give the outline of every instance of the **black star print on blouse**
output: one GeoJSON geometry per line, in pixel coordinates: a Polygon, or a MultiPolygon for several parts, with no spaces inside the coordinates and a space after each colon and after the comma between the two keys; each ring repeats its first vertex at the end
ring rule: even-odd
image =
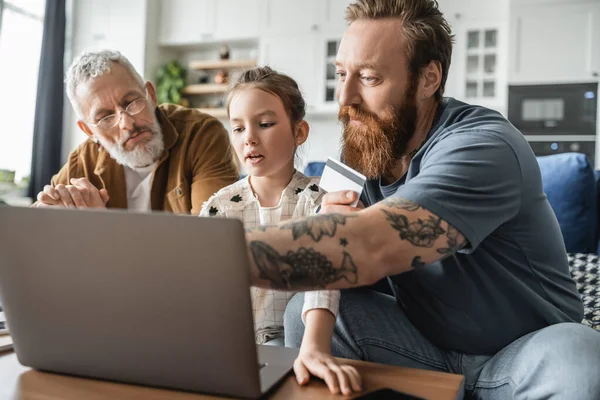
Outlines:
{"type": "Polygon", "coordinates": [[[229,200],[236,203],[238,203],[242,201],[242,199],[241,194],[240,196],[239,194],[234,196],[229,200]]]}
{"type": "Polygon", "coordinates": [[[317,184],[314,184],[310,186],[309,189],[315,192],[318,192],[319,190],[319,188],[317,184]]]}
{"type": "Polygon", "coordinates": [[[304,189],[305,188],[296,188],[294,193],[297,195],[301,193],[304,189]]]}
{"type": "Polygon", "coordinates": [[[209,216],[216,216],[218,212],[218,209],[214,206],[209,209],[209,216]]]}

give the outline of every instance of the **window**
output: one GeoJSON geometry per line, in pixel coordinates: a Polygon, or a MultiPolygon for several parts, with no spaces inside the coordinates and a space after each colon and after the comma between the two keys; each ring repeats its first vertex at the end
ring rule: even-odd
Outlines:
{"type": "Polygon", "coordinates": [[[27,186],[31,166],[32,140],[33,135],[38,74],[41,49],[45,0],[0,0],[0,168],[0,197],[21,197],[27,186]]]}

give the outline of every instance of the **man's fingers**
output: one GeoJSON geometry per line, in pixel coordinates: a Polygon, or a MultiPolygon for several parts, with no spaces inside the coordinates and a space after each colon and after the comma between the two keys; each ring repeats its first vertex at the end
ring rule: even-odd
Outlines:
{"type": "Polygon", "coordinates": [[[359,211],[361,210],[360,208],[343,205],[327,205],[323,204],[320,209],[319,214],[345,214],[359,211]]]}
{"type": "Polygon", "coordinates": [[[325,194],[322,201],[322,205],[328,205],[332,204],[339,205],[348,205],[354,202],[357,197],[357,193],[352,191],[338,191],[336,192],[330,192],[325,194]]]}
{"type": "Polygon", "coordinates": [[[79,187],[83,187],[89,190],[90,192],[98,189],[86,178],[73,178],[70,180],[71,184],[75,185],[79,187]]]}
{"type": "Polygon", "coordinates": [[[60,197],[58,193],[55,189],[55,188],[50,185],[45,185],[43,189],[43,192],[49,197],[53,200],[60,200],[60,197]]]}
{"type": "Polygon", "coordinates": [[[45,193],[43,192],[39,192],[37,196],[37,201],[40,202],[44,203],[48,205],[58,205],[58,204],[62,205],[62,203],[60,200],[56,200],[52,198],[45,193]]]}
{"type": "Polygon", "coordinates": [[[100,191],[86,178],[80,178],[76,179],[71,179],[72,184],[79,188],[81,190],[88,194],[89,200],[87,201],[88,207],[100,208],[105,206],[108,199],[108,193],[104,188],[100,191]],[[102,191],[105,191],[103,196],[102,191]]]}
{"type": "Polygon", "coordinates": [[[310,374],[309,372],[300,359],[297,358],[294,363],[293,365],[293,369],[298,383],[301,385],[307,384],[310,378],[310,374]]]}
{"type": "Polygon", "coordinates": [[[41,202],[38,202],[35,206],[35,208],[64,208],[64,206],[62,203],[59,205],[54,205],[41,202]]]}
{"type": "Polygon", "coordinates": [[[59,194],[62,202],[66,208],[75,208],[75,204],[74,204],[70,194],[65,185],[61,184],[58,184],[55,188],[59,194]]]}
{"type": "Polygon", "coordinates": [[[102,200],[104,203],[105,204],[108,202],[109,198],[109,197],[108,193],[106,189],[101,189],[100,191],[100,195],[102,200]]]}
{"type": "Polygon", "coordinates": [[[85,199],[83,195],[78,188],[72,185],[67,185],[66,188],[68,191],[73,201],[73,202],[77,208],[87,208],[87,204],[85,199]]]}

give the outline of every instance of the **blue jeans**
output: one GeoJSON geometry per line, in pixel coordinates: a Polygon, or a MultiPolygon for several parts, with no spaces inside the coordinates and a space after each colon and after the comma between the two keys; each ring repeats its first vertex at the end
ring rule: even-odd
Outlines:
{"type": "MultiPolygon", "coordinates": [[[[482,399],[558,399],[600,400],[600,333],[584,325],[572,323],[557,324],[523,336],[510,344],[493,356],[471,355],[440,349],[430,342],[412,325],[398,306],[393,297],[368,289],[361,288],[342,291],[339,313],[332,341],[332,351],[335,356],[401,366],[461,374],[465,376],[465,398],[482,399]]],[[[300,347],[304,328],[301,316],[304,295],[300,293],[293,297],[286,309],[284,320],[285,344],[289,347],[300,347]]]]}

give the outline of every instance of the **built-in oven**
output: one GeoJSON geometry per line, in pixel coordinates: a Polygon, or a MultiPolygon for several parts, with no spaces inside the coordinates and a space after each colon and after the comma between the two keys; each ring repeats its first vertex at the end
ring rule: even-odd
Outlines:
{"type": "Polygon", "coordinates": [[[595,164],[596,138],[598,131],[598,82],[590,83],[543,85],[517,85],[509,86],[508,118],[526,137],[536,155],[545,155],[568,152],[579,152],[587,155],[593,165],[595,164]]]}

